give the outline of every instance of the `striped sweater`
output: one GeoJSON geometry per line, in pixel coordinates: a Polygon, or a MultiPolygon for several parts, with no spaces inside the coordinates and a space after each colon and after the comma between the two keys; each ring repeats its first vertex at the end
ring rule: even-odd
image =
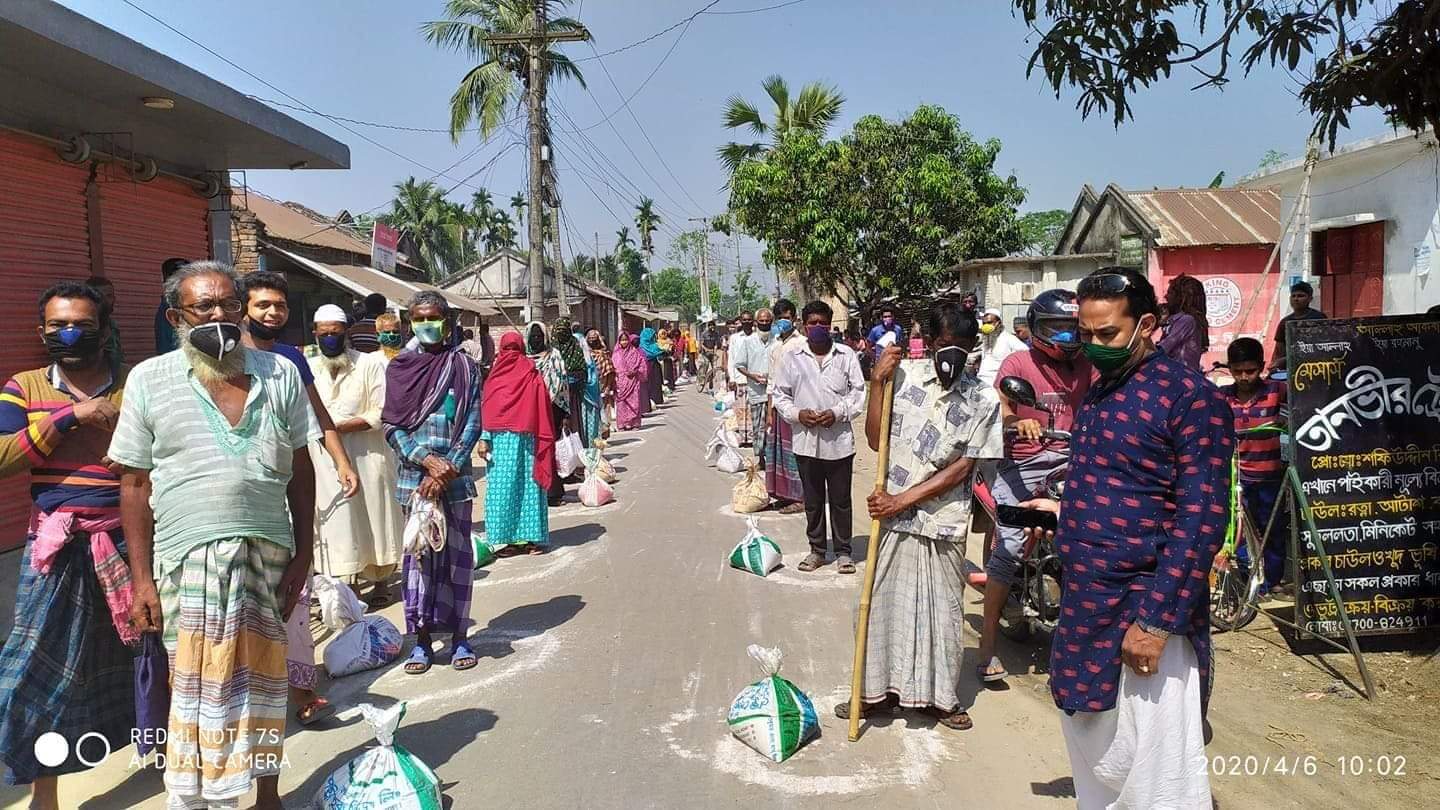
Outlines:
{"type": "MultiPolygon", "coordinates": [[[[49,367],[18,373],[0,388],[0,478],[30,473],[32,501],[43,511],[50,512],[62,507],[119,507],[119,479],[101,463],[107,452],[111,434],[99,428],[80,425],[73,412],[78,400],[64,388],[57,389],[52,383],[49,367]]],[[[120,405],[126,369],[122,371],[116,382],[101,395],[120,405]]]]}

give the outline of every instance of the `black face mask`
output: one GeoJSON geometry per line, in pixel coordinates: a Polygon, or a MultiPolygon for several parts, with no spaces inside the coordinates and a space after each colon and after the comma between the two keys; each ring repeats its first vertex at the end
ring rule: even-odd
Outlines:
{"type": "Polygon", "coordinates": [[[966,349],[956,346],[947,346],[936,350],[934,358],[934,364],[937,376],[943,389],[949,389],[959,376],[965,365],[967,357],[966,349]]]}
{"type": "Polygon", "coordinates": [[[284,327],[272,328],[258,321],[252,320],[247,320],[247,330],[253,338],[260,340],[274,340],[278,339],[284,327]]]}
{"type": "Polygon", "coordinates": [[[219,360],[241,348],[241,330],[237,324],[226,322],[209,322],[194,327],[189,331],[188,342],[200,352],[219,360]]]}
{"type": "Polygon", "coordinates": [[[52,360],[58,361],[71,358],[94,359],[100,351],[100,334],[98,329],[86,329],[75,326],[68,326],[52,332],[47,332],[42,336],[48,353],[52,360]]]}

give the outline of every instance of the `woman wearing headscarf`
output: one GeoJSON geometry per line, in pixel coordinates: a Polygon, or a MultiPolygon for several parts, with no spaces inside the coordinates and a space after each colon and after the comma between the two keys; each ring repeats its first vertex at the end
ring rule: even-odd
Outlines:
{"type": "Polygon", "coordinates": [[[614,403],[616,388],[616,369],[599,331],[591,328],[586,335],[586,341],[591,357],[584,401],[583,413],[586,432],[593,438],[604,438],[608,430],[605,417],[606,408],[614,403]]]}
{"type": "Polygon", "coordinates": [[[588,369],[588,353],[574,335],[570,319],[562,316],[553,322],[551,330],[552,353],[557,354],[563,364],[569,405],[566,409],[566,419],[565,426],[568,431],[579,434],[583,445],[589,447],[589,437],[584,430],[582,414],[588,369]]]}
{"type": "Polygon", "coordinates": [[[650,401],[657,406],[663,403],[662,370],[660,361],[663,351],[658,344],[656,331],[650,327],[645,327],[640,334],[639,341],[640,349],[645,354],[648,374],[648,390],[650,401]]]}
{"type": "Polygon", "coordinates": [[[527,550],[532,554],[542,553],[549,542],[546,494],[555,479],[555,430],[550,392],[537,368],[523,355],[524,342],[518,333],[504,334],[485,383],[482,404],[483,438],[491,448],[487,471],[485,524],[489,544],[527,550]]]}
{"type": "Polygon", "coordinates": [[[657,334],[656,342],[660,349],[659,361],[662,369],[662,380],[665,388],[670,392],[674,393],[675,381],[674,342],[671,332],[668,328],[661,328],[657,334]]]}
{"type": "MultiPolygon", "coordinates": [[[[545,326],[536,320],[526,326],[526,355],[531,361],[544,383],[551,401],[552,432],[557,438],[561,436],[566,424],[571,404],[565,363],[559,352],[552,350],[545,326]]],[[[564,496],[564,483],[560,476],[552,454],[552,479],[547,491],[549,506],[560,506],[564,496]]]]}
{"type": "Polygon", "coordinates": [[[644,354],[639,347],[637,337],[622,330],[611,358],[615,372],[616,429],[624,431],[633,430],[639,427],[645,404],[648,400],[647,380],[648,368],[644,354]]]}

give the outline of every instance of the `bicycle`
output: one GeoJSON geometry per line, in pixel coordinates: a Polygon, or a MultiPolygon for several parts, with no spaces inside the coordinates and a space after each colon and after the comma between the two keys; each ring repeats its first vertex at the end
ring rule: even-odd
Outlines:
{"type": "MultiPolygon", "coordinates": [[[[1259,533],[1243,498],[1244,486],[1239,478],[1236,459],[1232,457],[1231,519],[1225,543],[1215,557],[1210,574],[1210,601],[1209,608],[1212,631],[1217,633],[1240,629],[1251,623],[1258,613],[1259,595],[1264,583],[1263,552],[1266,538],[1272,534],[1281,505],[1278,500],[1265,520],[1265,533],[1259,533]]],[[[1284,428],[1272,423],[1235,432],[1239,438],[1284,434],[1284,428]]]]}

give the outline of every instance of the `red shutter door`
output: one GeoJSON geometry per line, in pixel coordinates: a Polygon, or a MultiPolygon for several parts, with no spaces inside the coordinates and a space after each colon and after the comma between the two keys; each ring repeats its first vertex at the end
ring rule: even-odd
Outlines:
{"type": "Polygon", "coordinates": [[[154,354],[154,318],[162,296],[161,264],[168,258],[175,257],[197,260],[209,259],[208,202],[189,186],[163,176],[147,183],[116,181],[99,183],[104,265],[104,274],[114,283],[116,290],[116,322],[119,327],[127,363],[133,365],[154,354]]]}
{"type": "MultiPolygon", "coordinates": [[[[44,366],[48,361],[35,330],[39,323],[37,305],[39,294],[54,281],[66,278],[82,280],[90,274],[85,187],[89,169],[61,162],[50,145],[0,130],[0,379],[7,379],[18,371],[44,366]]],[[[18,547],[24,542],[29,512],[28,475],[0,480],[0,551],[18,547]]]]}

